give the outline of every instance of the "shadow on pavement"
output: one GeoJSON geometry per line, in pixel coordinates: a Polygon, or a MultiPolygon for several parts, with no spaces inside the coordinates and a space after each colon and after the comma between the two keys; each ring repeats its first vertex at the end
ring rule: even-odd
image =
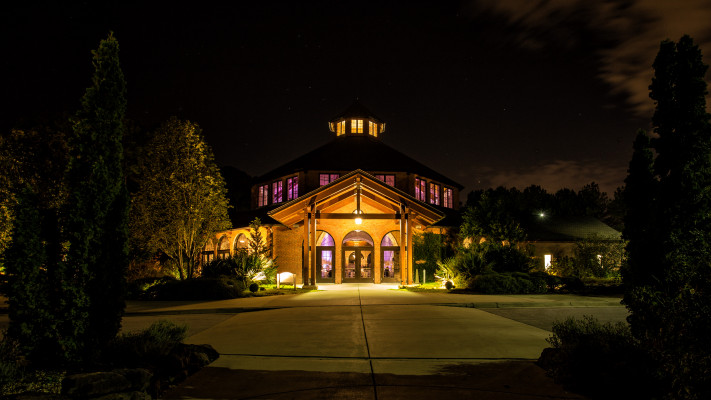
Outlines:
{"type": "Polygon", "coordinates": [[[243,370],[214,367],[208,367],[191,377],[180,386],[167,393],[163,398],[170,399],[377,399],[406,399],[410,400],[427,399],[503,399],[508,400],[531,399],[584,399],[584,397],[567,392],[546,376],[543,370],[530,361],[498,361],[468,364],[464,363],[445,365],[436,373],[428,375],[400,375],[392,373],[377,373],[373,376],[367,373],[339,372],[243,370]]]}

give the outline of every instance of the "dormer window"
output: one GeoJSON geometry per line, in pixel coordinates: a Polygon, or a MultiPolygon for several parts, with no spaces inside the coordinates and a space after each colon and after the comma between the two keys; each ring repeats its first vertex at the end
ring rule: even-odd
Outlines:
{"type": "Polygon", "coordinates": [[[361,119],[355,119],[351,120],[351,133],[363,133],[363,120],[361,119]]]}
{"type": "Polygon", "coordinates": [[[372,121],[369,121],[369,135],[377,137],[378,135],[378,124],[372,121]]]}

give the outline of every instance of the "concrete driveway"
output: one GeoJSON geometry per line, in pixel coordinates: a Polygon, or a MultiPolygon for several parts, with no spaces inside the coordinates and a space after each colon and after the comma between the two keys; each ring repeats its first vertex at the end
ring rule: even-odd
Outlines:
{"type": "Polygon", "coordinates": [[[123,329],[141,328],[160,317],[191,324],[189,343],[209,343],[221,353],[220,358],[164,395],[168,399],[310,399],[333,398],[356,399],[426,399],[466,398],[489,399],[582,398],[559,387],[533,363],[548,344],[544,341],[551,333],[546,329],[558,315],[602,315],[605,321],[625,320],[626,311],[615,298],[568,296],[485,296],[419,293],[395,290],[385,285],[353,284],[321,286],[322,291],[303,294],[206,302],[131,302],[123,329]]]}

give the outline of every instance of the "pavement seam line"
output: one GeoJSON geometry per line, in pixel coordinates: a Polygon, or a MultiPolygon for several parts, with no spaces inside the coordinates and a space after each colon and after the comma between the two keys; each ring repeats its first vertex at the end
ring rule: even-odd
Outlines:
{"type": "Polygon", "coordinates": [[[374,371],[368,341],[366,328],[364,320],[362,300],[361,297],[360,288],[358,285],[358,290],[359,306],[361,315],[361,319],[363,328],[364,336],[368,358],[369,365],[371,373],[371,378],[373,387],[374,399],[378,400],[377,389],[374,371]]]}

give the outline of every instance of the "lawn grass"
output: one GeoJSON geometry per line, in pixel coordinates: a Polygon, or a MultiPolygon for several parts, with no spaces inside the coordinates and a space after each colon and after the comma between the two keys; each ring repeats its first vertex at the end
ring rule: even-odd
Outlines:
{"type": "Polygon", "coordinates": [[[279,285],[282,286],[278,289],[276,288],[276,284],[261,284],[259,291],[253,293],[248,290],[244,292],[246,296],[259,297],[280,295],[299,294],[311,292],[316,291],[311,289],[302,289],[297,287],[295,291],[292,285],[279,285]]]}

